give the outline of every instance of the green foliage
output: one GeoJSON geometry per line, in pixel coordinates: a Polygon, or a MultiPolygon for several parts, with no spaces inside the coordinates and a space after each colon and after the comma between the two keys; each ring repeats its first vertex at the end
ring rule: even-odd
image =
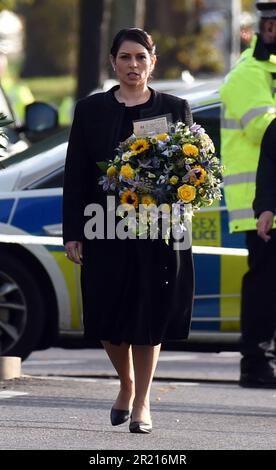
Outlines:
{"type": "Polygon", "coordinates": [[[107,170],[109,165],[108,162],[103,161],[101,162],[96,162],[96,163],[100,170],[104,173],[106,173],[107,170]]]}
{"type": "Polygon", "coordinates": [[[254,12],[255,10],[255,1],[253,0],[242,0],[241,2],[242,10],[248,11],[250,12],[254,12]]]}
{"type": "Polygon", "coordinates": [[[5,10],[11,10],[13,9],[15,4],[15,0],[2,0],[4,1],[0,1],[0,11],[5,10]]]}
{"type": "Polygon", "coordinates": [[[33,0],[0,0],[0,11],[5,10],[15,10],[18,5],[31,4],[33,3],[33,0]]]}
{"type": "Polygon", "coordinates": [[[206,26],[196,34],[194,34],[187,36],[182,36],[179,40],[178,45],[179,49],[176,53],[177,60],[186,68],[195,74],[199,72],[223,73],[224,67],[224,60],[221,52],[214,44],[215,28],[213,24],[212,27],[206,26]]]}
{"type": "Polygon", "coordinates": [[[174,36],[164,36],[158,31],[153,32],[154,39],[158,45],[158,50],[166,65],[163,72],[164,78],[178,78],[183,70],[189,70],[192,74],[196,74],[205,72],[218,74],[224,72],[224,59],[221,52],[214,44],[214,40],[215,29],[212,24],[212,28],[206,26],[200,31],[196,33],[188,35],[183,35],[177,38],[174,36]]]}
{"type": "Polygon", "coordinates": [[[154,39],[157,44],[158,54],[158,60],[155,72],[156,78],[179,78],[183,70],[188,70],[195,75],[202,73],[217,74],[224,73],[225,61],[220,45],[220,38],[224,36],[222,29],[225,25],[214,22],[211,23],[202,21],[202,15],[206,12],[207,2],[203,0],[192,0],[188,2],[185,0],[172,0],[168,2],[165,0],[147,0],[148,11],[146,17],[146,27],[152,34],[154,39]],[[151,14],[154,9],[155,15],[151,14]]]}
{"type": "Polygon", "coordinates": [[[22,83],[26,84],[30,89],[36,100],[43,101],[55,104],[59,106],[64,98],[67,96],[74,96],[75,91],[76,81],[75,77],[67,75],[69,76],[49,77],[42,77],[26,79],[22,80],[22,83]]]}

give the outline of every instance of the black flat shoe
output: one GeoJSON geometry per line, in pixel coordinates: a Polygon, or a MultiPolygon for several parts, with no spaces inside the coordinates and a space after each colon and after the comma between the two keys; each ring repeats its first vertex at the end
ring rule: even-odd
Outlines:
{"type": "Polygon", "coordinates": [[[110,417],[111,423],[114,427],[115,426],[125,423],[130,417],[130,411],[128,410],[120,410],[113,407],[111,409],[110,417]]]}
{"type": "Polygon", "coordinates": [[[152,432],[152,424],[147,423],[140,421],[134,421],[129,424],[129,431],[132,433],[139,433],[148,434],[152,432]]]}

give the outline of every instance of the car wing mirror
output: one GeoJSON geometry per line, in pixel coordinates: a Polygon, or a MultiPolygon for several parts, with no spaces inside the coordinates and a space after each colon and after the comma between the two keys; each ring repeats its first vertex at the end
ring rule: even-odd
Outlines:
{"type": "Polygon", "coordinates": [[[24,130],[28,132],[41,132],[57,128],[58,126],[58,112],[56,108],[52,105],[46,103],[40,102],[35,102],[26,106],[25,111],[25,123],[24,130]]]}

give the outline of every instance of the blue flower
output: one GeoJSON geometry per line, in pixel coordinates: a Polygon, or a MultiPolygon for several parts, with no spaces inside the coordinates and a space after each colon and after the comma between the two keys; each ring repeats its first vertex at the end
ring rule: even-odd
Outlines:
{"type": "Polygon", "coordinates": [[[145,161],[144,163],[142,162],[140,162],[142,161],[138,159],[139,165],[142,168],[152,168],[152,164],[151,166],[152,161],[150,160],[145,161]]]}
{"type": "Polygon", "coordinates": [[[154,169],[158,169],[160,166],[160,160],[159,158],[155,156],[154,158],[153,156],[152,162],[152,166],[154,169]]]}
{"type": "Polygon", "coordinates": [[[107,176],[102,176],[99,180],[99,185],[102,185],[102,187],[104,191],[108,191],[110,187],[110,184],[113,180],[107,176]]]}
{"type": "Polygon", "coordinates": [[[198,132],[201,128],[202,129],[200,125],[195,123],[192,123],[194,124],[190,127],[190,131],[194,132],[198,132]]]}
{"type": "Polygon", "coordinates": [[[167,196],[166,184],[161,184],[163,185],[160,185],[152,191],[153,194],[155,198],[159,204],[163,202],[166,202],[166,194],[167,196]]]}

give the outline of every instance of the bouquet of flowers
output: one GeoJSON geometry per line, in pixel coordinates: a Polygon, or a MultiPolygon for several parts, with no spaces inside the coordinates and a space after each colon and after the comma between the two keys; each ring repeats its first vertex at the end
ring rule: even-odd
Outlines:
{"type": "MultiPolygon", "coordinates": [[[[195,123],[190,127],[181,122],[170,126],[168,132],[144,137],[138,137],[134,134],[117,147],[115,158],[106,162],[99,162],[98,166],[106,173],[98,180],[103,190],[116,197],[117,207],[120,206],[118,214],[124,217],[124,211],[130,208],[135,209],[135,229],[137,236],[148,231],[148,225],[145,221],[145,213],[139,209],[150,209],[157,206],[161,207],[161,211],[155,212],[155,222],[160,221],[174,214],[178,215],[180,225],[184,223],[185,217],[201,207],[208,206],[215,200],[221,199],[221,192],[220,185],[222,177],[222,167],[215,153],[214,144],[203,128],[195,123]]],[[[157,223],[158,231],[160,227],[157,223]]],[[[168,228],[166,237],[168,238],[168,228]]]]}

